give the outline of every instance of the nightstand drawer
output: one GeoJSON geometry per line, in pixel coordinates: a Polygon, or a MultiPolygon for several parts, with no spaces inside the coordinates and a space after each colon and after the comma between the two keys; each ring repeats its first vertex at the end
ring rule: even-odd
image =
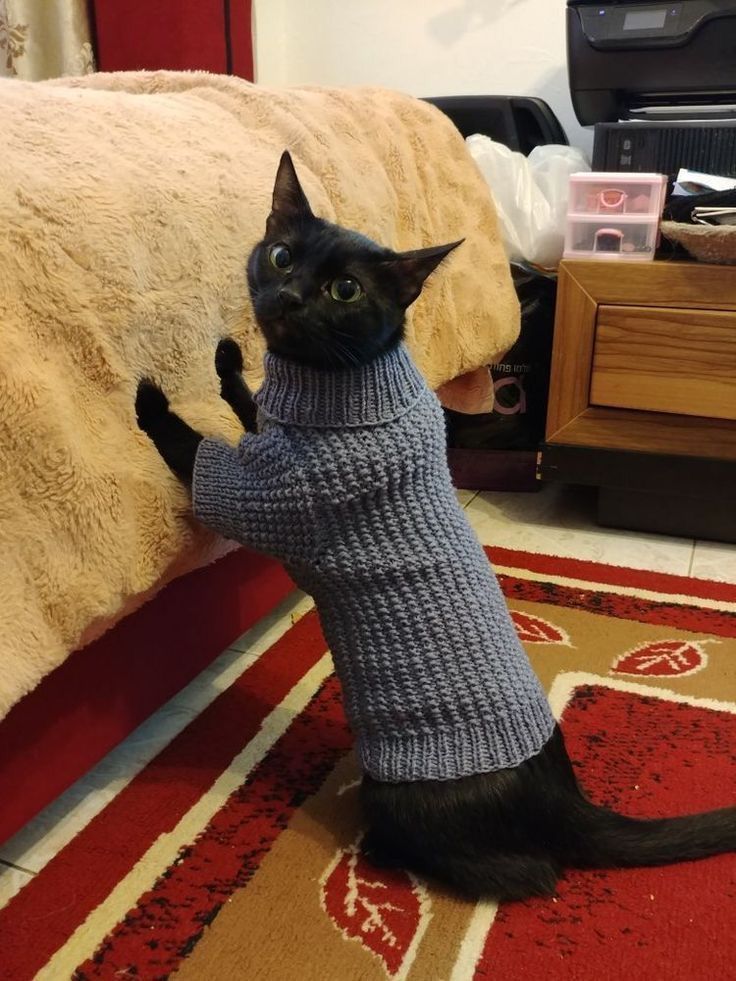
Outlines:
{"type": "Polygon", "coordinates": [[[710,310],[610,305],[600,304],[597,314],[590,386],[590,405],[651,411],[736,421],[736,313],[710,310]]]}
{"type": "Polygon", "coordinates": [[[564,262],[560,264],[546,437],[537,466],[541,479],[599,487],[599,519],[602,524],[635,530],[736,542],[736,267],[684,262],[655,262],[650,263],[564,262]]]}

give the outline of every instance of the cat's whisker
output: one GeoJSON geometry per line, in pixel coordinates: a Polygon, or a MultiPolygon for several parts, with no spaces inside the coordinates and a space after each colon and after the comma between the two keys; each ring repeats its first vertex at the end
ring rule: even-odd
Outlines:
{"type": "Polygon", "coordinates": [[[358,359],[353,351],[345,345],[337,341],[333,340],[333,346],[334,352],[338,359],[339,363],[346,367],[355,367],[359,365],[358,359]]]}
{"type": "Polygon", "coordinates": [[[335,327],[331,327],[329,343],[332,347],[337,352],[351,364],[357,366],[361,363],[352,347],[344,342],[336,339],[339,337],[345,338],[350,341],[354,340],[354,335],[347,331],[343,331],[335,327]]]}

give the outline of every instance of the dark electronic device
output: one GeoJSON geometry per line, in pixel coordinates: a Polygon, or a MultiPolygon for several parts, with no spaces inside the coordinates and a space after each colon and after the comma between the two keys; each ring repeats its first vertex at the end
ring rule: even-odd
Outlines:
{"type": "Polygon", "coordinates": [[[600,123],[595,126],[592,170],[599,171],[657,172],[674,177],[681,167],[700,172],[736,178],[736,120],[717,121],[641,122],[600,123]]]}
{"type": "Polygon", "coordinates": [[[577,118],[582,125],[633,118],[681,119],[687,114],[713,118],[733,117],[736,100],[736,0],[677,0],[671,3],[607,0],[597,3],[586,0],[567,0],[568,67],[571,96],[577,118]]]}

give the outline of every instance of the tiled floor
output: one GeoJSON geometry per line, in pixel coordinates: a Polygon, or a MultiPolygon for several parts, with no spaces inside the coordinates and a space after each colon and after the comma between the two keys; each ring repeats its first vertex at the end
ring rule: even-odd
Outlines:
{"type": "Polygon", "coordinates": [[[690,574],[699,578],[727,581],[732,583],[736,582],[736,545],[729,545],[712,542],[696,542],[690,574]]]}
{"type": "MultiPolygon", "coordinates": [[[[162,708],[89,773],[8,842],[0,846],[0,907],[52,858],[54,854],[139,772],[189,721],[311,607],[311,600],[297,593],[221,655],[205,672],[162,708]]],[[[606,530],[595,525],[595,500],[589,489],[548,485],[535,494],[457,492],[482,543],[652,570],[736,582],[736,547],[661,536],[606,530]]]]}
{"type": "Polygon", "coordinates": [[[661,535],[632,532],[602,528],[595,523],[596,493],[594,488],[546,484],[539,492],[528,494],[482,492],[463,502],[471,523],[484,544],[544,553],[680,575],[688,575],[736,583],[736,546],[661,535]]]}

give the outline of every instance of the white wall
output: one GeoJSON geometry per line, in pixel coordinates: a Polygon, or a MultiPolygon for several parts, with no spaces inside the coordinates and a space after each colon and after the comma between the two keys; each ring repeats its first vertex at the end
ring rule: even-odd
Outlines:
{"type": "Polygon", "coordinates": [[[575,120],[567,87],[565,43],[565,0],[254,0],[256,77],[261,84],[278,86],[305,84],[335,85],[374,84],[402,90],[417,96],[468,94],[533,95],[545,99],[556,112],[571,142],[590,152],[592,132],[581,129],[575,120]]]}

